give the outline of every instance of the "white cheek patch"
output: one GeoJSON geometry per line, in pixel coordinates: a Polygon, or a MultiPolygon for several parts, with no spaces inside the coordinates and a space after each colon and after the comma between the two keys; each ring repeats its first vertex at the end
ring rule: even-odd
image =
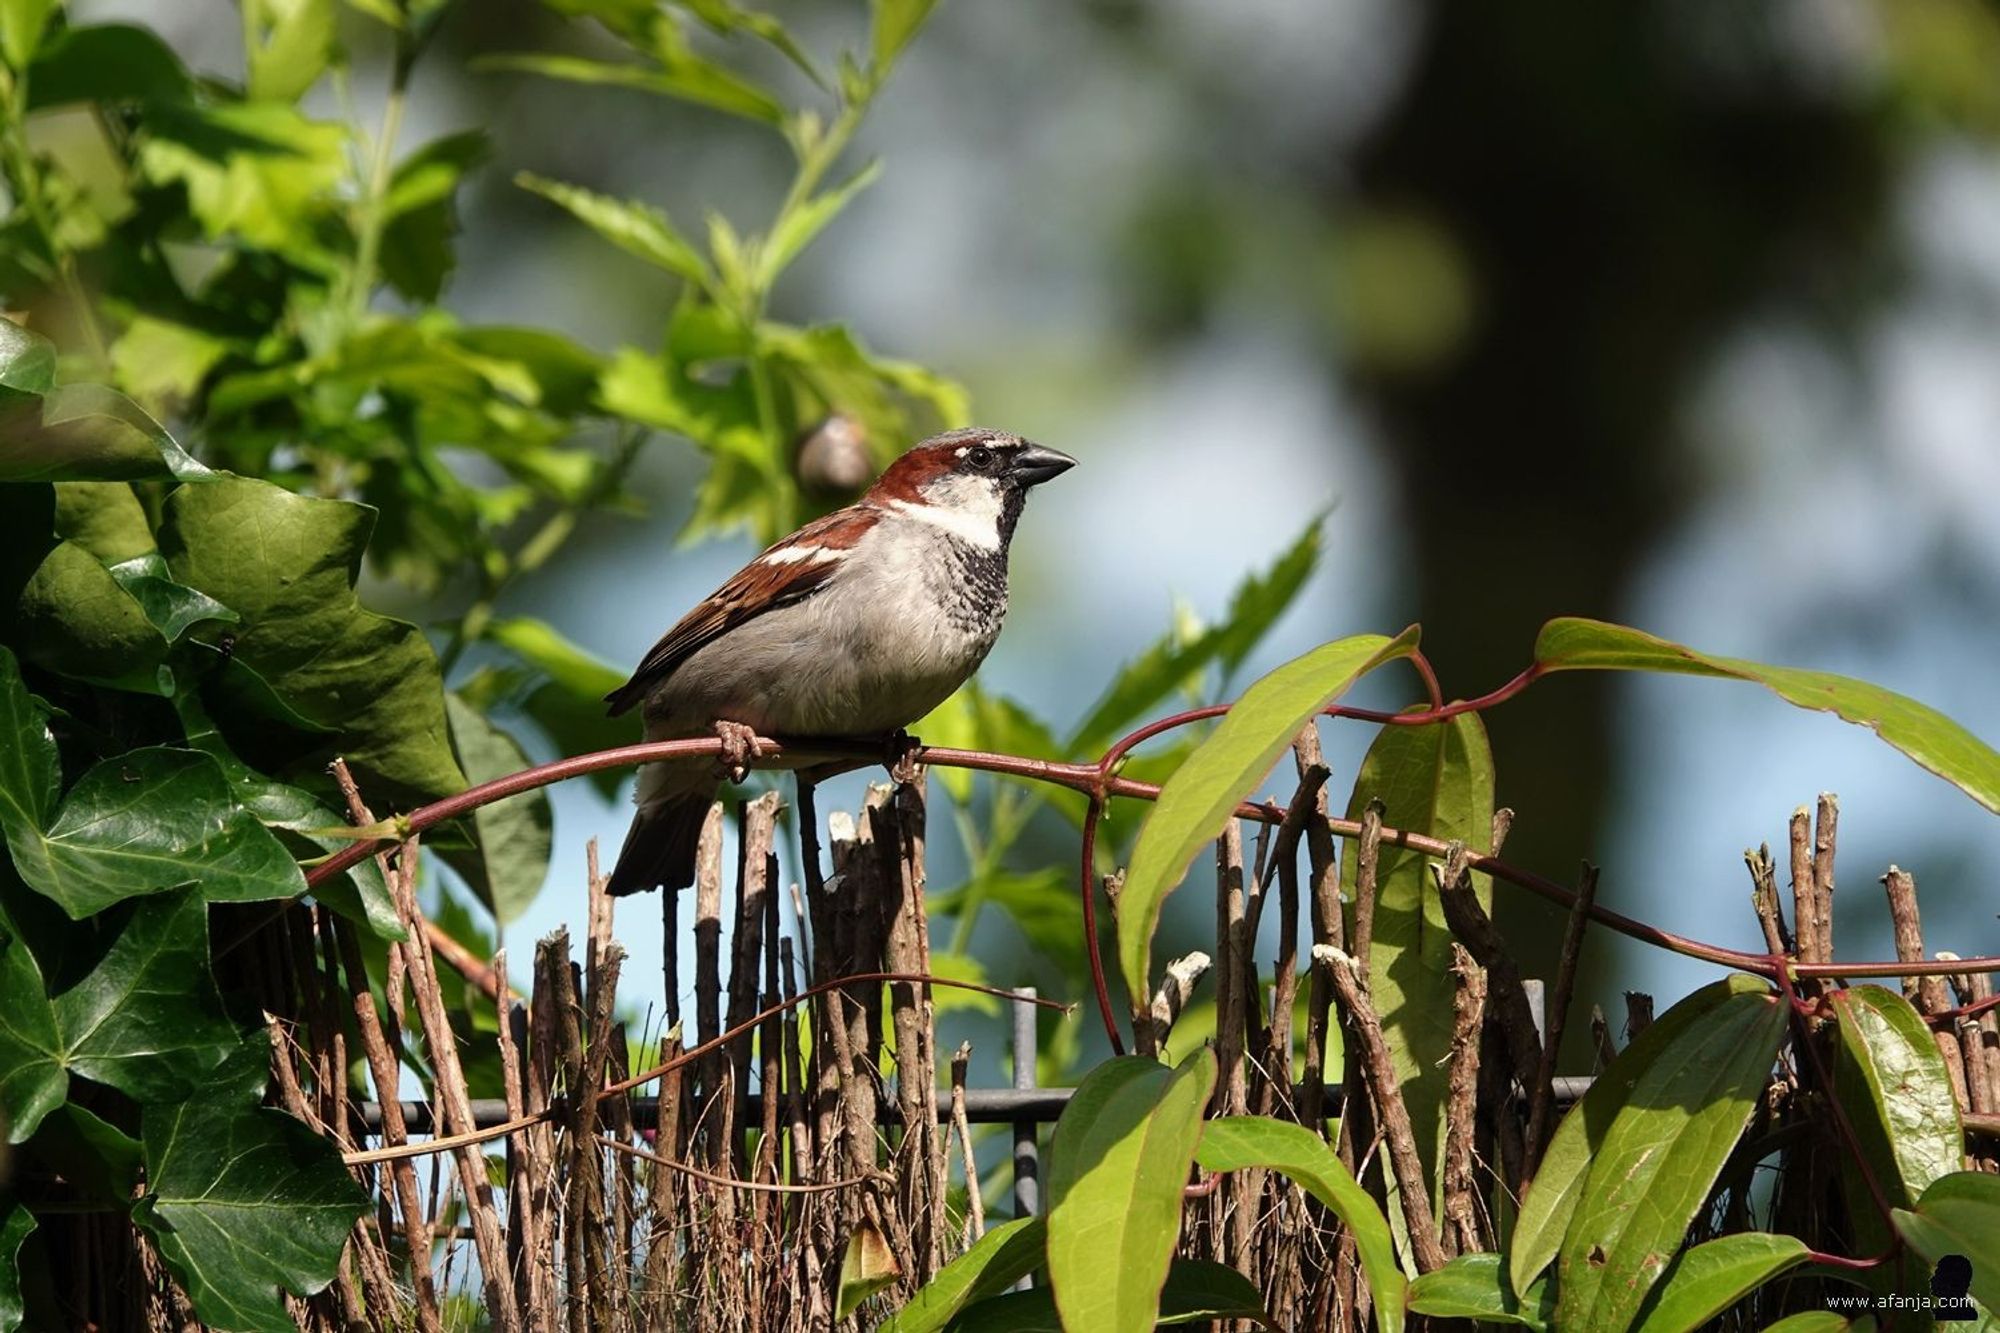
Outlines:
{"type": "Polygon", "coordinates": [[[1001,545],[999,530],[1002,502],[997,486],[985,478],[953,476],[932,483],[924,488],[925,500],[921,502],[894,500],[890,504],[899,513],[941,529],[982,550],[997,551],[1001,545]]]}
{"type": "Polygon", "coordinates": [[[849,550],[815,546],[795,545],[780,548],[760,556],[756,563],[773,566],[812,563],[826,563],[844,559],[850,554],[849,550]]]}

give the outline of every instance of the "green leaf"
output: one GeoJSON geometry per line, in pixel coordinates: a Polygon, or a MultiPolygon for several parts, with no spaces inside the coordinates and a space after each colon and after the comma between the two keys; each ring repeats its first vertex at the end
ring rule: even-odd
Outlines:
{"type": "Polygon", "coordinates": [[[1144,1057],[1119,1057],[1098,1066],[1078,1087],[1057,1123],[1049,1151],[1048,1267],[1051,1287],[1065,1326],[1116,1333],[1150,1330],[1156,1324],[1161,1292],[1179,1235],[1182,1190],[1202,1131],[1202,1115],[1217,1075],[1213,1052],[1203,1048],[1172,1071],[1144,1057]]]}
{"type": "Polygon", "coordinates": [[[36,1227],[36,1221],[25,1205],[15,1201],[0,1202],[0,1333],[15,1333],[23,1327],[25,1308],[19,1264],[21,1250],[36,1227]]]}
{"type": "Polygon", "coordinates": [[[107,566],[154,551],[154,540],[146,514],[130,484],[123,482],[55,482],[53,533],[84,548],[107,566]]]}
{"type": "Polygon", "coordinates": [[[1895,1209],[1893,1214],[1894,1226],[1905,1242],[1934,1265],[1951,1255],[1963,1256],[1971,1262],[1971,1296],[1990,1313],[2000,1312],[2000,1177],[1980,1172],[1957,1172],[1938,1178],[1927,1187],[1913,1210],[1895,1209]]]}
{"type": "Polygon", "coordinates": [[[146,177],[158,185],[184,185],[193,215],[211,241],[235,236],[259,248],[282,251],[292,261],[323,268],[328,262],[314,224],[332,210],[332,192],[347,174],[347,131],[343,126],[309,120],[287,103],[267,101],[154,107],[147,117],[148,134],[139,147],[139,164],[146,177]]]}
{"type": "Polygon", "coordinates": [[[1641,1073],[1612,1122],[1591,1165],[1559,1255],[1557,1324],[1565,1328],[1624,1328],[1630,1323],[1669,1260],[1680,1250],[1686,1232],[1764,1092],[1788,1022],[1788,1007],[1778,996],[1767,994],[1732,994],[1696,1028],[1676,1034],[1641,1073]]]}
{"type": "Polygon", "coordinates": [[[664,65],[616,64],[569,56],[511,53],[480,58],[472,63],[475,70],[491,72],[518,72],[571,82],[624,87],[679,99],[774,126],[783,124],[784,106],[768,93],[718,65],[683,52],[664,65]]]}
{"type": "Polygon", "coordinates": [[[112,364],[121,385],[148,402],[175,404],[193,397],[210,371],[231,352],[231,343],[192,326],[141,314],[132,318],[111,349],[112,364]]]}
{"type": "Polygon", "coordinates": [[[783,213],[774,226],[760,253],[759,283],[767,289],[796,258],[839,213],[881,173],[878,161],[871,163],[843,184],[804,201],[783,213]]]}
{"type": "Polygon", "coordinates": [[[941,1333],[964,1308],[1011,1288],[1015,1282],[1043,1265],[1047,1226],[1041,1217],[1024,1217],[993,1227],[970,1248],[944,1267],[899,1310],[878,1328],[875,1333],[941,1333]]]}
{"type": "Polygon", "coordinates": [[[76,26],[64,29],[42,47],[28,73],[28,110],[34,111],[81,101],[116,103],[186,100],[192,91],[192,82],[178,55],[153,31],[133,25],[112,23],[76,26]]]}
{"type": "MultiPolygon", "coordinates": [[[[1047,726],[1016,700],[986,690],[975,680],[970,680],[911,729],[928,744],[948,748],[979,749],[1040,758],[1058,758],[1064,751],[1047,726]]],[[[964,769],[938,768],[932,774],[961,806],[971,800],[973,772],[964,769]]],[[[1029,783],[1029,790],[1044,790],[1029,783]]]]}
{"type": "Polygon", "coordinates": [[[879,78],[891,68],[903,50],[927,21],[938,0],[874,0],[871,44],[875,75],[879,78]]]}
{"type": "Polygon", "coordinates": [[[836,1307],[836,1322],[844,1322],[869,1298],[895,1283],[902,1275],[901,1267],[887,1241],[872,1223],[863,1220],[854,1227],[845,1250],[839,1278],[836,1307]]]}
{"type": "Polygon", "coordinates": [[[89,1202],[120,1212],[129,1204],[142,1173],[143,1155],[139,1142],[76,1103],[68,1103],[44,1120],[24,1151],[63,1180],[89,1202]]]}
{"type": "Polygon", "coordinates": [[[16,868],[22,879],[79,920],[123,899],[196,883],[209,901],[255,901],[296,896],[305,890],[304,880],[290,854],[255,817],[232,801],[223,773],[211,756],[188,750],[147,747],[104,761],[82,775],[45,831],[11,820],[6,833],[16,868]]]}
{"type": "Polygon", "coordinates": [[[162,670],[169,644],[136,598],[94,556],[70,542],[57,544],[23,590],[19,607],[19,642],[24,658],[61,675],[118,688],[160,694],[172,693],[172,673],[162,670]]]}
{"type": "Polygon", "coordinates": [[[251,101],[293,102],[315,83],[332,58],[335,43],[337,10],[333,0],[243,0],[250,11],[246,26],[255,39],[247,54],[248,75],[246,94],[251,101]]]}
{"type": "MultiPolygon", "coordinates": [[[[42,396],[53,390],[57,365],[57,353],[53,342],[7,318],[0,318],[0,389],[9,392],[0,396],[0,404],[17,395],[42,396]]],[[[0,0],[1,13],[11,0],[0,0]]]]}
{"type": "MultiPolygon", "coordinates": [[[[1427,858],[1416,850],[1385,844],[1380,849],[1369,983],[1412,1121],[1415,1144],[1428,1172],[1435,1172],[1442,1135],[1455,988],[1450,972],[1452,939],[1427,858]]],[[[1387,826],[1461,842],[1477,853],[1490,848],[1495,782],[1493,757],[1479,716],[1466,714],[1432,726],[1383,725],[1362,763],[1348,807],[1347,818],[1360,819],[1371,797],[1383,800],[1387,826]]],[[[1344,898],[1354,901],[1357,860],[1346,856],[1339,867],[1344,898]]],[[[1491,878],[1473,874],[1474,892],[1483,907],[1491,908],[1491,878]]]]}
{"type": "Polygon", "coordinates": [[[167,642],[177,641],[189,628],[204,621],[237,622],[241,619],[234,611],[202,593],[173,580],[164,560],[156,553],[149,553],[109,566],[109,573],[119,586],[135,600],[150,623],[167,642]]]}
{"type": "Polygon", "coordinates": [[[1456,1257],[1437,1270],[1419,1276],[1409,1284],[1407,1306],[1409,1312],[1443,1319],[1467,1319],[1485,1323],[1514,1324],[1536,1329],[1549,1329],[1553,1302],[1545,1281],[1538,1281],[1530,1288],[1525,1302],[1513,1291],[1502,1256],[1496,1253],[1473,1253],[1456,1257]]]}
{"type": "Polygon", "coordinates": [[[1685,1035],[1706,1023],[1733,997],[1768,994],[1766,982],[1746,974],[1733,974],[1685,996],[1631,1041],[1558,1125],[1522,1203],[1510,1245],[1509,1270],[1514,1289],[1525,1290],[1558,1253],[1582,1195],[1587,1174],[1610,1129],[1640,1079],[1685,1035]]]}
{"type": "Polygon", "coordinates": [[[102,385],[74,384],[50,390],[37,401],[16,407],[17,416],[0,429],[0,482],[43,481],[116,481],[164,478],[199,480],[214,475],[183,451],[166,430],[129,399],[102,385]]]}
{"type": "Polygon", "coordinates": [[[1849,1317],[1833,1311],[1818,1310],[1798,1313],[1766,1326],[1762,1333],[1849,1333],[1875,1333],[1877,1325],[1872,1316],[1849,1317]]]}
{"type": "MultiPolygon", "coordinates": [[[[252,736],[238,749],[266,772],[318,776],[333,753],[344,754],[374,808],[431,800],[462,789],[465,783],[450,749],[442,686],[435,655],[419,627],[363,609],[353,590],[375,511],[349,502],[302,497],[264,482],[232,478],[204,486],[178,488],[166,498],[159,546],[174,579],[234,609],[241,617],[230,661],[264,681],[288,709],[333,732],[329,742],[302,748],[296,735],[267,737],[261,763],[252,736]]],[[[217,682],[216,715],[225,718],[227,705],[253,702],[242,677],[224,676],[217,682]]]]}
{"type": "Polygon", "coordinates": [[[1836,991],[1830,997],[1841,1041],[1834,1076],[1835,1089],[1871,1168],[1895,1205],[1911,1208],[1933,1180],[1961,1170],[1964,1160],[1963,1130],[1951,1079],[1936,1041],[1922,1017],[1903,996],[1873,983],[1836,991]]]}
{"type": "Polygon", "coordinates": [[[1372,1197],[1354,1179],[1325,1140],[1303,1126],[1264,1117],[1232,1116],[1210,1121],[1204,1128],[1195,1158],[1206,1171],[1231,1171],[1260,1167],[1276,1170],[1298,1183],[1338,1217],[1355,1237],[1361,1262],[1383,1333],[1397,1333],[1403,1327],[1406,1281],[1398,1263],[1390,1227],[1372,1197]]]}
{"type": "Polygon", "coordinates": [[[1275,670],[1251,686],[1214,731],[1167,782],[1140,831],[1126,879],[1118,922],[1119,954],[1129,994],[1149,995],[1149,947],[1166,896],[1181,879],[1198,848],[1215,837],[1238,804],[1264,777],[1307,720],[1346,691],[1361,676],[1385,662],[1406,656],[1417,647],[1417,631],[1413,626],[1392,640],[1378,635],[1358,635],[1321,646],[1275,670]]]}
{"type": "Polygon", "coordinates": [[[1027,941],[1034,957],[1076,975],[1082,971],[1083,914],[1077,894],[1074,872],[1051,866],[1042,870],[1023,872],[995,871],[965,886],[927,896],[927,911],[933,917],[958,916],[974,902],[996,906],[1027,941]]]}
{"type": "Polygon", "coordinates": [[[218,1098],[197,1098],[172,1106],[148,1106],[142,1120],[149,1190],[133,1208],[133,1220],[148,1231],[204,1321],[225,1329],[291,1333],[294,1327],[280,1292],[304,1296],[320,1291],[332,1280],[349,1230],[368,1206],[367,1197],[343,1169],[333,1145],[281,1111],[229,1104],[218,1098]]]}
{"type": "Polygon", "coordinates": [[[406,298],[419,303],[435,301],[457,260],[452,243],[459,229],[455,195],[464,176],[484,162],[491,153],[490,136],[482,129],[448,134],[425,145],[397,165],[383,209],[384,221],[379,261],[385,278],[406,298]]]}
{"type": "MultiPolygon", "coordinates": [[[[1225,1265],[1203,1260],[1175,1259],[1159,1297],[1159,1313],[1153,1327],[1172,1327],[1189,1324],[1214,1325],[1217,1320],[1247,1320],[1269,1327],[1270,1320],[1257,1287],[1240,1272],[1225,1265]]],[[[950,1333],[1063,1333],[1065,1326],[1059,1316],[1053,1294],[1047,1287],[992,1297],[968,1308],[950,1327],[950,1333]]]]}
{"type": "MultiPolygon", "coordinates": [[[[468,854],[449,853],[446,858],[502,926],[514,920],[532,903],[546,881],[552,842],[552,814],[546,790],[535,790],[484,805],[472,814],[474,846],[468,854]]],[[[448,692],[446,699],[455,751],[469,781],[476,784],[523,770],[531,765],[518,743],[456,695],[448,692]]]]}
{"type": "Polygon", "coordinates": [[[58,0],[0,0],[0,56],[4,56],[7,64],[18,70],[27,67],[35,54],[48,19],[57,8],[58,0]]]}
{"type": "Polygon", "coordinates": [[[1535,648],[1536,665],[1544,672],[1574,669],[1640,670],[1739,679],[1763,685],[1787,701],[1803,708],[1833,712],[1844,720],[1866,726],[1922,766],[1962,789],[1990,810],[2000,813],[2000,752],[1934,709],[1881,687],[1830,673],[1775,666],[1706,654],[1639,631],[1591,620],[1558,618],[1543,627],[1535,648]]]}
{"type": "Polygon", "coordinates": [[[622,201],[526,172],[516,176],[516,184],[562,207],[618,247],[662,269],[703,287],[712,283],[714,279],[701,255],[678,231],[664,213],[636,201],[622,201]]]}
{"type": "Polygon", "coordinates": [[[1758,1287],[1807,1260],[1811,1253],[1805,1243],[1792,1236],[1748,1231],[1720,1237],[1680,1252],[1668,1265],[1640,1310],[1634,1333],[1687,1333],[1704,1325],[1758,1287]]]}
{"type": "Polygon", "coordinates": [[[0,1020],[0,1046],[16,1069],[0,1086],[0,1097],[15,1142],[34,1132],[42,1117],[64,1101],[69,1074],[112,1086],[139,1100],[175,1099],[193,1094],[243,1043],[224,1011],[209,972],[206,904],[193,891],[156,897],[133,907],[103,932],[96,961],[67,960],[66,969],[82,975],[58,981],[59,991],[51,996],[44,973],[23,942],[15,940],[0,957],[0,992],[4,992],[6,1017],[0,1020]]]}
{"type": "MultiPolygon", "coordinates": [[[[572,644],[543,622],[528,618],[510,618],[490,623],[485,638],[509,649],[542,678],[529,689],[520,707],[565,757],[638,742],[639,734],[629,717],[616,720],[607,716],[603,697],[623,682],[624,674],[572,644]]],[[[621,770],[606,770],[590,775],[591,784],[606,798],[613,796],[628,774],[621,770]]]]}

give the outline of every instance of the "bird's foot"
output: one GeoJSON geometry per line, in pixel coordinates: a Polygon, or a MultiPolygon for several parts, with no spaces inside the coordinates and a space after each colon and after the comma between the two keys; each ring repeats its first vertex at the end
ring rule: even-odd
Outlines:
{"type": "Polygon", "coordinates": [[[900,785],[910,784],[917,780],[922,768],[915,756],[922,748],[922,741],[904,730],[899,729],[887,739],[884,763],[893,781],[900,785]]]}
{"type": "Polygon", "coordinates": [[[763,749],[753,727],[727,720],[717,720],[712,728],[723,745],[717,757],[722,776],[737,784],[745,781],[753,760],[763,758],[763,749]]]}

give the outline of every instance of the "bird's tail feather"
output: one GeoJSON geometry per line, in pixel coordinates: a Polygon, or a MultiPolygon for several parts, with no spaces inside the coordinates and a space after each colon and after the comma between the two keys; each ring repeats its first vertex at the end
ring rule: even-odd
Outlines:
{"type": "Polygon", "coordinates": [[[712,791],[677,791],[642,803],[633,821],[606,887],[611,896],[624,896],[661,886],[673,893],[694,883],[699,838],[712,802],[712,791]]]}

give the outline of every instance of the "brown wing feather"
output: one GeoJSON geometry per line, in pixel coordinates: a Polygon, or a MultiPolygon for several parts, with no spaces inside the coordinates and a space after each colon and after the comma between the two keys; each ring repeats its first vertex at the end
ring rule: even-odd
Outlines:
{"type": "Polygon", "coordinates": [[[767,549],[674,625],[645,656],[629,680],[606,696],[610,716],[619,716],[641,701],[696,652],[727,633],[772,610],[797,603],[819,591],[839,568],[840,560],[771,561],[772,555],[796,548],[850,549],[876,521],[877,511],[857,505],[822,517],[767,549]]]}

